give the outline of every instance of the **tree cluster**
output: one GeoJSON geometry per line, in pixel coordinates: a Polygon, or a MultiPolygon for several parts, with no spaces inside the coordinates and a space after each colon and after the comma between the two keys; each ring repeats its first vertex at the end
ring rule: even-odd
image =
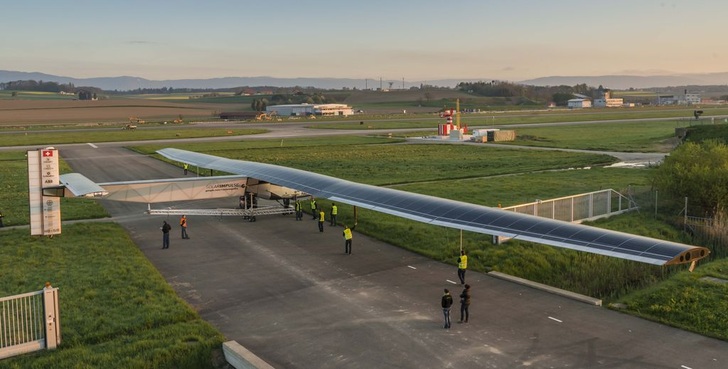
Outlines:
{"type": "Polygon", "coordinates": [[[292,93],[277,93],[273,95],[268,99],[264,98],[258,99],[254,99],[251,103],[252,110],[257,111],[264,111],[268,105],[299,104],[307,103],[308,104],[325,104],[336,100],[333,98],[328,98],[321,92],[312,92],[296,91],[292,93]]]}
{"type": "Polygon", "coordinates": [[[707,140],[699,143],[693,142],[686,142],[668,155],[653,176],[654,184],[657,188],[679,198],[687,197],[691,203],[704,209],[705,215],[709,217],[728,208],[728,146],[724,143],[717,140],[707,140]]]}
{"type": "Polygon", "coordinates": [[[54,82],[49,82],[30,80],[19,80],[17,81],[13,81],[0,83],[0,90],[18,90],[27,91],[50,92],[76,92],[76,88],[72,83],[66,84],[61,84],[54,82]]]}
{"type": "Polygon", "coordinates": [[[553,102],[559,106],[566,106],[568,100],[574,98],[574,94],[579,94],[588,96],[593,98],[598,97],[596,92],[604,87],[595,88],[583,84],[578,84],[574,86],[539,86],[523,85],[509,82],[492,80],[494,81],[464,82],[459,83],[455,88],[464,92],[487,97],[519,97],[521,101],[528,101],[553,102]]]}

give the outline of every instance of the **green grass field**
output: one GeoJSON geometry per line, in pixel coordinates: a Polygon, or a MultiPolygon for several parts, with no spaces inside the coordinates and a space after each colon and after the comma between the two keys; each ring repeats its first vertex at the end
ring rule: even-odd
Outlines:
{"type": "Polygon", "coordinates": [[[120,128],[100,131],[91,130],[79,132],[66,132],[62,131],[54,132],[36,132],[30,131],[22,133],[9,133],[0,135],[0,146],[52,145],[72,143],[133,141],[142,140],[170,140],[190,138],[250,135],[265,133],[265,129],[250,129],[196,128],[186,127],[179,127],[124,130],[120,128]]]}
{"type": "Polygon", "coordinates": [[[48,282],[59,288],[60,320],[63,341],[57,350],[24,355],[0,361],[0,368],[52,368],[61,369],[94,368],[144,369],[151,368],[222,368],[219,359],[223,337],[177,295],[131,240],[124,229],[113,223],[88,223],[64,226],[63,233],[53,238],[28,236],[28,229],[3,230],[0,234],[0,260],[4,260],[0,282],[0,297],[39,290],[48,282]]]}
{"type": "MultiPolygon", "coordinates": [[[[119,226],[109,223],[84,223],[64,226],[63,234],[54,238],[30,237],[23,228],[0,232],[0,257],[14,267],[1,269],[0,296],[38,290],[48,281],[60,288],[64,315],[63,343],[61,349],[0,361],[0,368],[148,368],[215,368],[222,336],[198,317],[171,289],[119,226]],[[39,271],[49,256],[56,260],[51,270],[39,271]]],[[[492,206],[504,206],[607,188],[649,187],[650,169],[599,168],[616,160],[610,157],[590,154],[499,149],[485,145],[403,145],[400,138],[351,136],[347,137],[265,140],[177,145],[181,148],[239,159],[274,163],[370,184],[394,186],[399,189],[492,206]]],[[[470,268],[481,271],[495,270],[625,304],[629,313],[728,341],[727,285],[698,280],[702,275],[728,279],[728,260],[701,261],[693,274],[686,271],[686,266],[660,267],[517,241],[493,246],[490,236],[465,232],[464,244],[470,255],[470,268]]],[[[447,263],[454,263],[460,243],[460,232],[363,210],[359,210],[357,231],[447,263]]],[[[579,143],[570,138],[575,134],[600,138],[606,145],[639,151],[649,146],[649,140],[660,140],[669,130],[655,122],[630,132],[636,138],[625,140],[623,127],[617,124],[607,130],[603,124],[532,132],[548,138],[554,147],[573,147],[579,143]]],[[[7,225],[27,224],[27,174],[25,152],[0,153],[1,206],[7,225]]],[[[693,240],[647,211],[597,221],[596,226],[686,243],[693,240]]],[[[93,200],[63,199],[63,220],[105,217],[107,213],[93,200]]],[[[134,148],[143,154],[174,145],[148,145],[134,148]]],[[[340,223],[353,223],[353,214],[340,206],[340,223]]],[[[319,204],[325,208],[330,204],[321,198],[319,204]]]]}
{"type": "Polygon", "coordinates": [[[513,142],[504,143],[530,146],[563,148],[604,151],[633,152],[669,152],[677,142],[673,140],[675,136],[675,129],[678,128],[679,122],[673,121],[649,121],[635,124],[613,123],[586,124],[557,127],[546,127],[520,128],[516,129],[517,135],[517,140],[513,142]]]}

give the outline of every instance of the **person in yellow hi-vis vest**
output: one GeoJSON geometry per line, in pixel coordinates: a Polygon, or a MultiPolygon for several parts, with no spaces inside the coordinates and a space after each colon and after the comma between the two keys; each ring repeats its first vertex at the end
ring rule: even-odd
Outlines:
{"type": "Polygon", "coordinates": [[[460,280],[461,284],[465,285],[465,274],[467,267],[467,256],[464,250],[461,250],[461,255],[458,259],[458,276],[460,280]]]}
{"type": "Polygon", "coordinates": [[[321,209],[319,213],[319,217],[318,226],[320,232],[324,232],[325,213],[323,209],[321,209]]]}
{"type": "Polygon", "coordinates": [[[316,210],[317,209],[317,205],[315,199],[312,197],[311,196],[310,203],[310,207],[312,214],[312,219],[314,220],[316,219],[318,214],[316,210]]]}
{"type": "Polygon", "coordinates": [[[330,226],[335,226],[337,222],[336,217],[337,219],[338,212],[338,208],[335,203],[332,203],[330,214],[330,226]]]}
{"type": "Polygon", "coordinates": [[[343,236],[345,240],[345,254],[351,254],[352,252],[352,240],[353,236],[352,232],[355,228],[357,224],[356,222],[353,227],[349,228],[350,227],[346,226],[343,232],[343,236]]]}

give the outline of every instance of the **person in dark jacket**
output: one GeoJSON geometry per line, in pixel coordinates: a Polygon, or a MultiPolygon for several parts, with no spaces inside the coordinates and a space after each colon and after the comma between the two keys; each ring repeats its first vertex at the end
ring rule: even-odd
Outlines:
{"type": "Polygon", "coordinates": [[[169,233],[171,229],[171,226],[165,221],[163,221],[163,225],[161,229],[163,233],[163,245],[162,249],[168,249],[170,244],[169,237],[169,233]]]}
{"type": "Polygon", "coordinates": [[[442,306],[445,321],[444,328],[447,329],[451,328],[450,311],[451,307],[453,303],[453,299],[450,294],[448,289],[444,289],[444,294],[441,299],[441,308],[442,306]]]}
{"type": "Polygon", "coordinates": [[[470,285],[465,283],[464,289],[460,295],[460,305],[461,303],[460,312],[460,319],[459,323],[467,323],[469,318],[469,313],[470,297],[471,299],[470,292],[470,285]]]}

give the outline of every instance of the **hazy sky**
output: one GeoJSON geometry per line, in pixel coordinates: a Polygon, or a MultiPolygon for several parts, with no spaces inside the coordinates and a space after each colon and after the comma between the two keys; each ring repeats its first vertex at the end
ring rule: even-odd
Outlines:
{"type": "Polygon", "coordinates": [[[655,1],[649,0],[572,1],[514,0],[310,0],[306,1],[160,0],[20,0],[3,2],[0,8],[3,29],[0,33],[0,69],[44,73],[80,78],[130,75],[154,80],[237,76],[379,78],[410,81],[449,78],[478,78],[514,81],[556,75],[651,74],[728,72],[728,0],[655,1]]]}

